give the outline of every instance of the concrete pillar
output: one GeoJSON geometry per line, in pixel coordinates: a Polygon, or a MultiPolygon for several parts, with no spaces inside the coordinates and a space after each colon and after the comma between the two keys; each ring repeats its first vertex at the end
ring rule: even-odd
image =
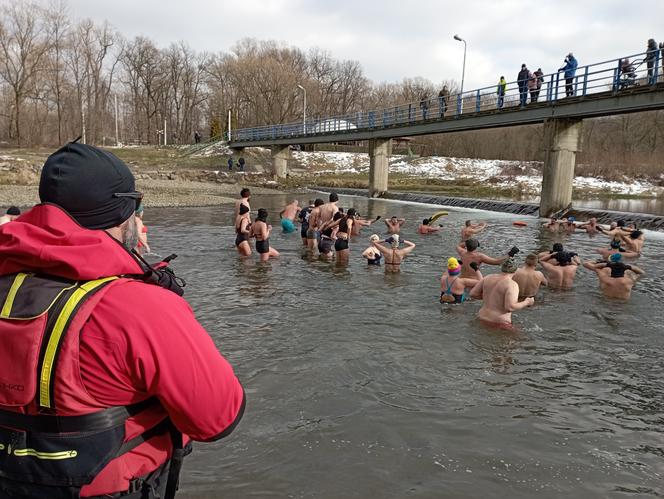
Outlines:
{"type": "Polygon", "coordinates": [[[391,154],[392,147],[392,143],[391,139],[370,139],[369,144],[370,170],[369,171],[369,197],[378,197],[388,191],[388,174],[389,158],[391,154]]]}
{"type": "Polygon", "coordinates": [[[575,162],[576,154],[579,149],[580,135],[582,127],[582,119],[551,119],[544,122],[545,153],[539,214],[544,218],[567,207],[572,202],[572,188],[575,171],[575,162]]]}
{"type": "Polygon", "coordinates": [[[287,174],[287,163],[290,158],[290,151],[289,146],[280,145],[271,146],[272,156],[273,174],[274,178],[285,178],[287,174]]]}

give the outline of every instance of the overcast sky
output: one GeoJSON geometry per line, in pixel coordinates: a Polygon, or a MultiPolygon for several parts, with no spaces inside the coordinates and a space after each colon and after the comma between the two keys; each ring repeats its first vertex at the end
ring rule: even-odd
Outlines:
{"type": "Polygon", "coordinates": [[[664,42],[664,0],[542,0],[535,2],[508,0],[477,0],[457,1],[433,0],[68,0],[70,16],[75,19],[88,18],[98,21],[107,20],[126,36],[145,35],[164,47],[175,41],[184,40],[195,49],[210,51],[228,51],[237,40],[246,37],[275,40],[304,49],[319,47],[330,52],[334,58],[359,60],[368,78],[377,81],[397,82],[406,77],[422,76],[438,83],[445,79],[461,79],[463,44],[452,39],[455,33],[466,39],[468,44],[465,89],[493,85],[503,73],[509,81],[515,80],[521,63],[525,62],[531,70],[541,67],[545,73],[553,72],[561,65],[565,55],[572,50],[582,65],[644,51],[648,37],[664,42]]]}

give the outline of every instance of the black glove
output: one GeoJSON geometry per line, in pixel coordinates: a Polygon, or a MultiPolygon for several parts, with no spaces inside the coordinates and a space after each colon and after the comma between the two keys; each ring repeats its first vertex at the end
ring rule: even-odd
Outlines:
{"type": "Polygon", "coordinates": [[[479,265],[475,262],[471,262],[469,265],[473,270],[478,271],[479,269],[479,265]]]}
{"type": "Polygon", "coordinates": [[[177,277],[171,268],[167,267],[164,267],[160,269],[150,269],[143,278],[144,282],[157,285],[163,288],[171,291],[175,293],[179,296],[183,296],[184,292],[183,288],[186,286],[186,282],[181,278],[177,277]]]}
{"type": "Polygon", "coordinates": [[[375,218],[374,222],[379,221],[377,220],[381,219],[381,216],[379,215],[375,218]]]}
{"type": "Polygon", "coordinates": [[[514,246],[513,246],[508,253],[509,258],[510,257],[513,257],[520,252],[520,249],[518,247],[514,246]]]}
{"type": "Polygon", "coordinates": [[[444,226],[441,224],[437,224],[439,225],[437,226],[442,228],[444,226]]]}

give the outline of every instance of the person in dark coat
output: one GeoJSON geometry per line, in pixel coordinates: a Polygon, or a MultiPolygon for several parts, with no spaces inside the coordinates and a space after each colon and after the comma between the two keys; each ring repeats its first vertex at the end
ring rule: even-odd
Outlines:
{"type": "Polygon", "coordinates": [[[230,156],[227,162],[229,171],[232,171],[233,169],[233,158],[231,157],[230,156]]]}
{"type": "Polygon", "coordinates": [[[578,62],[575,58],[571,52],[566,56],[564,62],[564,66],[557,71],[564,71],[564,75],[566,83],[566,96],[569,97],[574,95],[574,79],[576,70],[578,66],[578,62]]]}
{"type": "Polygon", "coordinates": [[[440,118],[444,117],[446,110],[447,105],[449,98],[449,91],[447,85],[444,85],[440,91],[438,95],[439,102],[440,118]]]}
{"type": "Polygon", "coordinates": [[[658,48],[657,42],[652,38],[647,41],[647,49],[646,56],[644,60],[647,64],[647,69],[648,79],[651,80],[654,74],[654,70],[656,63],[658,48]]]}
{"type": "Polygon", "coordinates": [[[521,69],[518,74],[517,79],[518,86],[520,95],[520,105],[525,106],[527,102],[528,92],[528,81],[530,73],[526,66],[526,64],[522,64],[521,69]]]}
{"type": "Polygon", "coordinates": [[[240,157],[238,161],[238,167],[239,171],[244,171],[245,161],[246,160],[242,157],[240,157]]]}

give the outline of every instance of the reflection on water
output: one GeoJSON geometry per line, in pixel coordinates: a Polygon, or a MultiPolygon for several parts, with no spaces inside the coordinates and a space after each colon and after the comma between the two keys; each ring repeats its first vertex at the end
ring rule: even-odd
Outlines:
{"type": "MultiPolygon", "coordinates": [[[[198,317],[234,366],[247,391],[248,403],[244,420],[229,440],[199,445],[185,463],[181,497],[397,497],[585,497],[654,496],[663,494],[664,446],[662,415],[664,407],[663,326],[664,275],[658,256],[664,252],[664,238],[648,232],[646,253],[638,263],[649,274],[637,285],[629,303],[607,301],[600,296],[594,274],[580,269],[574,291],[544,293],[535,307],[515,314],[516,332],[485,329],[475,318],[479,302],[449,307],[438,304],[439,278],[447,257],[453,255],[463,220],[471,218],[492,224],[479,238],[486,254],[503,254],[515,243],[526,253],[550,248],[554,240],[529,217],[529,228],[513,227],[514,215],[451,209],[440,235],[416,236],[417,223],[439,207],[342,196],[342,206],[355,206],[364,216],[406,216],[405,237],[419,245],[405,261],[402,274],[385,275],[381,268],[368,268],[360,256],[372,229],[351,243],[351,258],[347,267],[311,259],[302,251],[299,233],[284,235],[276,227],[286,195],[251,199],[253,208],[268,207],[275,229],[271,241],[283,256],[266,264],[237,258],[230,216],[232,208],[150,209],[145,213],[153,248],[162,254],[179,253],[175,268],[189,281],[186,295],[198,317]]],[[[585,258],[596,258],[595,247],[606,245],[606,238],[577,234],[562,242],[585,258]]],[[[374,231],[384,233],[384,223],[378,222],[374,231]]]]}
{"type": "MultiPolygon", "coordinates": [[[[657,215],[664,215],[664,198],[651,198],[627,199],[613,198],[605,199],[573,199],[573,208],[584,208],[604,211],[604,210],[657,215]]],[[[513,198],[494,198],[505,201],[518,201],[528,203],[539,203],[539,197],[529,197],[528,196],[513,198]]]]}

